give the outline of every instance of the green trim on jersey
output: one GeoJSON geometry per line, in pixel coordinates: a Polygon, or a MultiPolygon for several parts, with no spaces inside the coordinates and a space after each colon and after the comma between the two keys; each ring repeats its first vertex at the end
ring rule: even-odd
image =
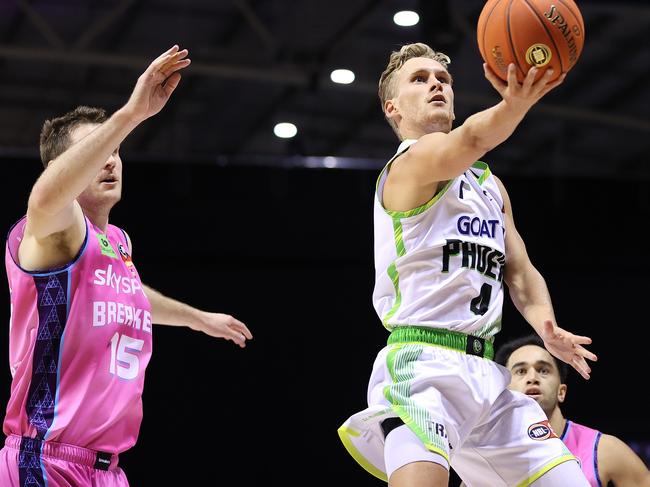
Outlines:
{"type": "Polygon", "coordinates": [[[388,482],[388,478],[386,474],[377,468],[365,458],[361,452],[355,447],[350,437],[357,437],[361,435],[361,433],[349,427],[341,426],[338,430],[338,434],[346,449],[355,460],[368,472],[374,476],[385,482],[388,482]]]}
{"type": "Polygon", "coordinates": [[[487,163],[486,163],[482,161],[476,161],[472,166],[473,168],[480,169],[484,171],[478,179],[478,184],[481,185],[485,182],[486,179],[491,175],[491,171],[487,163]]]}
{"type": "MultiPolygon", "coordinates": [[[[401,220],[405,218],[409,218],[421,214],[433,206],[448,190],[454,182],[456,178],[449,180],[442,189],[423,205],[407,211],[393,211],[385,208],[379,196],[379,184],[384,174],[394,162],[395,156],[384,167],[377,178],[375,192],[378,203],[385,213],[392,218],[397,258],[402,257],[406,254],[403,238],[403,230],[401,220]]],[[[399,273],[394,260],[387,268],[387,273],[395,289],[395,301],[393,305],[382,321],[384,327],[390,331],[394,328],[388,322],[397,312],[401,304],[402,297],[399,285],[399,273]]],[[[484,171],[478,180],[480,186],[491,174],[489,167],[484,161],[477,161],[471,166],[484,171]]],[[[495,327],[495,322],[488,325],[476,335],[483,338],[485,334],[495,327]]],[[[497,333],[500,329],[501,325],[501,321],[499,318],[497,333]]]]}
{"type": "MultiPolygon", "coordinates": [[[[399,275],[394,261],[388,267],[387,272],[394,286],[396,295],[395,302],[383,320],[383,323],[386,328],[390,330],[388,322],[397,311],[401,304],[401,293],[399,285],[399,275]]],[[[403,241],[403,230],[400,219],[393,218],[394,239],[398,258],[406,254],[406,252],[403,241]]]]}
{"type": "Polygon", "coordinates": [[[384,208],[382,203],[382,207],[387,214],[394,218],[407,218],[418,215],[429,209],[432,206],[443,196],[452,184],[454,180],[452,179],[447,182],[441,191],[440,191],[435,195],[426,203],[416,208],[406,211],[394,211],[384,208]]]}
{"type": "Polygon", "coordinates": [[[547,464],[541,469],[517,485],[517,487],[527,487],[537,480],[544,474],[556,466],[562,463],[569,461],[574,461],[578,460],[574,456],[569,454],[556,459],[553,461],[547,464]]]}
{"type": "Polygon", "coordinates": [[[392,409],[396,412],[401,419],[423,443],[427,449],[442,456],[449,463],[448,440],[439,435],[435,434],[434,430],[429,427],[433,421],[426,408],[421,407],[411,399],[411,381],[415,378],[414,367],[415,363],[424,349],[423,345],[401,344],[392,347],[386,358],[386,364],[392,379],[393,383],[384,388],[384,396],[391,404],[392,409]]]}
{"type": "MultiPolygon", "coordinates": [[[[406,252],[403,240],[403,231],[401,219],[411,217],[422,213],[435,204],[446,192],[452,184],[454,180],[450,180],[441,191],[425,204],[417,208],[404,212],[391,211],[384,208],[382,202],[379,203],[386,213],[391,216],[393,224],[395,245],[398,258],[404,256],[406,252]]],[[[392,330],[388,322],[398,310],[401,304],[401,292],[399,286],[399,272],[394,261],[388,267],[387,272],[395,288],[396,297],[393,305],[382,321],[385,328],[392,330]]]]}

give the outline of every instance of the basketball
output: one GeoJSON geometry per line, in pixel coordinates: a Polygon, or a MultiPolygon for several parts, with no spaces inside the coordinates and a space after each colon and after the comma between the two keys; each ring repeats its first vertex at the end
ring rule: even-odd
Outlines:
{"type": "Polygon", "coordinates": [[[554,71],[551,81],[573,68],[581,54],[584,43],[584,23],[580,12],[573,0],[488,0],[482,10],[477,25],[477,41],[482,58],[502,80],[507,80],[507,68],[510,63],[515,63],[518,81],[522,82],[529,69],[535,65],[540,70],[535,79],[539,78],[551,67],[554,71]]]}

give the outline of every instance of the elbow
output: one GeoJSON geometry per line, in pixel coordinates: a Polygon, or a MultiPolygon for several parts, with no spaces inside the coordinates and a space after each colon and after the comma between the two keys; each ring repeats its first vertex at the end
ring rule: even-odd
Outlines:
{"type": "Polygon", "coordinates": [[[496,147],[496,145],[491,143],[486,137],[482,137],[478,132],[470,129],[465,135],[463,143],[474,152],[478,154],[477,158],[481,157],[496,147]]]}
{"type": "Polygon", "coordinates": [[[55,196],[52,192],[45,189],[36,184],[30,194],[28,202],[28,211],[34,211],[41,214],[50,215],[56,214],[58,212],[55,208],[55,196]]]}

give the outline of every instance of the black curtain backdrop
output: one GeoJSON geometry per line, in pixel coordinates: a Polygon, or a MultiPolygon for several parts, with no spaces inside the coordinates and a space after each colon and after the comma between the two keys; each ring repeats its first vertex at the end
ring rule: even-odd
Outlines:
{"type": "MultiPolygon", "coordinates": [[[[133,242],[133,258],[144,282],[166,294],[203,309],[230,313],[247,323],[255,337],[246,349],[184,328],[154,327],[154,354],[146,375],[143,422],[137,446],[120,457],[132,486],[167,485],[227,485],[289,485],[334,485],[377,486],[383,484],[358,467],[339,442],[336,429],[349,415],[365,407],[365,388],[375,355],[388,337],[372,308],[371,297],[374,278],[372,255],[372,203],[376,171],[234,168],[199,165],[131,163],[125,153],[123,199],[114,210],[110,221],[128,230],[133,242]]],[[[648,258],[644,239],[650,208],[646,181],[509,176],[502,176],[512,200],[516,222],[531,257],[548,282],[560,326],[595,339],[592,348],[600,357],[589,383],[571,374],[565,415],[636,445],[650,438],[644,377],[647,334],[648,258]]],[[[40,170],[38,162],[4,159],[3,163],[0,227],[6,229],[25,212],[28,193],[40,170]]],[[[531,331],[508,301],[504,313],[504,329],[495,344],[531,331]]],[[[6,353],[0,375],[0,402],[5,405],[9,395],[8,330],[0,334],[0,350],[6,353]]],[[[8,324],[9,312],[7,284],[2,279],[0,307],[8,324]]],[[[499,175],[499,163],[492,163],[492,170],[499,175]]]]}

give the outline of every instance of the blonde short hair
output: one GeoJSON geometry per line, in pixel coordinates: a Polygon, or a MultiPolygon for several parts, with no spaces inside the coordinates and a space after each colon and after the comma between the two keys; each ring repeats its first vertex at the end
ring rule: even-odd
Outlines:
{"type": "MultiPolygon", "coordinates": [[[[379,82],[379,87],[378,91],[383,113],[386,100],[394,97],[395,83],[395,73],[410,59],[420,57],[432,59],[440,63],[446,69],[452,60],[444,53],[435,51],[430,47],[423,43],[414,43],[402,46],[400,50],[391,53],[387,67],[381,75],[379,82]]],[[[387,118],[389,123],[395,132],[399,135],[395,122],[387,118]]]]}

